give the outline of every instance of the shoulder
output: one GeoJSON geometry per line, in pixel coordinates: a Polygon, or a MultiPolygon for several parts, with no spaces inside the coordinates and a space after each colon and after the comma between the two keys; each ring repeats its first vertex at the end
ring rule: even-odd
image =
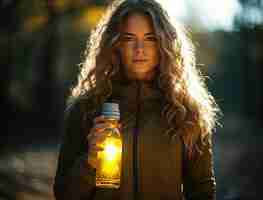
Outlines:
{"type": "Polygon", "coordinates": [[[67,103],[64,113],[64,117],[65,119],[72,118],[80,118],[93,117],[93,114],[94,116],[97,110],[94,102],[91,97],[85,96],[80,96],[82,97],[78,97],[70,98],[67,103]]]}

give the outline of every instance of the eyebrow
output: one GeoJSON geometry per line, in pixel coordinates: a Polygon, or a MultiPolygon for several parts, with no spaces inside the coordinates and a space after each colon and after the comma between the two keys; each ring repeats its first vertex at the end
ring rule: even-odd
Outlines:
{"type": "MultiPolygon", "coordinates": [[[[135,34],[127,32],[124,32],[123,35],[136,36],[135,34]]],[[[155,33],[154,32],[150,32],[143,35],[148,36],[155,35],[155,33]]]]}

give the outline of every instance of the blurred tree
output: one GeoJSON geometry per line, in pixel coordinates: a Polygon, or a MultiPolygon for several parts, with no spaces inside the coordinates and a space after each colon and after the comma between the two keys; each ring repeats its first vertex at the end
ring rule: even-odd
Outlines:
{"type": "Polygon", "coordinates": [[[236,18],[236,24],[238,27],[241,26],[245,26],[250,27],[248,26],[262,25],[263,21],[263,11],[262,13],[263,7],[263,0],[239,0],[240,3],[242,7],[242,11],[236,18]]]}
{"type": "MultiPolygon", "coordinates": [[[[8,135],[11,133],[9,128],[13,125],[10,122],[13,117],[16,113],[18,109],[16,105],[9,96],[9,89],[13,64],[13,53],[12,49],[14,44],[13,37],[16,33],[18,29],[16,10],[16,3],[19,1],[6,1],[2,0],[0,3],[0,53],[1,57],[0,60],[1,64],[0,83],[0,107],[2,118],[1,126],[0,143],[0,156],[5,154],[8,141],[8,135]]],[[[8,200],[15,200],[15,194],[12,192],[16,190],[17,186],[14,178],[0,172],[0,198],[8,200]]]]}
{"type": "Polygon", "coordinates": [[[7,135],[8,135],[11,124],[9,124],[10,120],[15,113],[17,107],[9,96],[9,88],[11,76],[11,72],[13,67],[13,48],[14,42],[13,37],[16,33],[18,29],[16,10],[16,3],[19,1],[0,1],[0,42],[1,46],[0,51],[1,59],[1,85],[0,83],[1,98],[0,102],[1,108],[1,114],[6,122],[1,124],[7,127],[2,127],[3,130],[8,130],[8,132],[1,132],[0,145],[0,151],[5,148],[7,140],[7,135]]]}
{"type": "Polygon", "coordinates": [[[263,59],[262,51],[263,49],[263,42],[262,38],[263,32],[263,0],[239,0],[243,8],[241,13],[236,17],[235,22],[235,26],[239,31],[241,42],[242,49],[240,53],[242,61],[240,67],[242,68],[244,81],[246,83],[244,86],[245,95],[244,98],[246,100],[245,113],[249,118],[256,119],[258,122],[263,121],[262,115],[263,113],[263,93],[262,89],[263,83],[263,69],[262,71],[263,59]]]}

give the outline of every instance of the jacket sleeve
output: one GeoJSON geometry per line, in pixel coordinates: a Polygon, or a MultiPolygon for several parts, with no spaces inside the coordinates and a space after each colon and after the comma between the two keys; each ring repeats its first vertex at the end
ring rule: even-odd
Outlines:
{"type": "Polygon", "coordinates": [[[183,188],[186,200],[215,200],[216,184],[213,166],[213,157],[211,137],[210,135],[204,139],[204,143],[200,143],[200,147],[201,153],[196,153],[193,159],[187,159],[184,154],[184,181],[183,188]]]}
{"type": "Polygon", "coordinates": [[[54,193],[56,200],[70,200],[91,199],[92,194],[94,193],[95,185],[95,171],[87,162],[87,152],[86,137],[85,133],[88,132],[92,125],[92,122],[88,120],[85,121],[85,125],[83,125],[83,113],[79,104],[79,102],[66,110],[65,114],[63,139],[60,148],[59,154],[56,174],[54,183],[53,187],[54,193]]]}

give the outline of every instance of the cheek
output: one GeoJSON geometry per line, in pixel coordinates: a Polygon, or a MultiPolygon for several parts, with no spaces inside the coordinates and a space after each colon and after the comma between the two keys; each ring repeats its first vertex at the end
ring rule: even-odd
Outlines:
{"type": "Polygon", "coordinates": [[[122,48],[120,52],[121,53],[122,61],[125,65],[126,64],[130,62],[132,58],[132,50],[128,48],[122,48]]]}
{"type": "Polygon", "coordinates": [[[160,55],[159,50],[155,49],[154,48],[151,52],[151,57],[154,64],[158,64],[160,60],[160,55]]]}

